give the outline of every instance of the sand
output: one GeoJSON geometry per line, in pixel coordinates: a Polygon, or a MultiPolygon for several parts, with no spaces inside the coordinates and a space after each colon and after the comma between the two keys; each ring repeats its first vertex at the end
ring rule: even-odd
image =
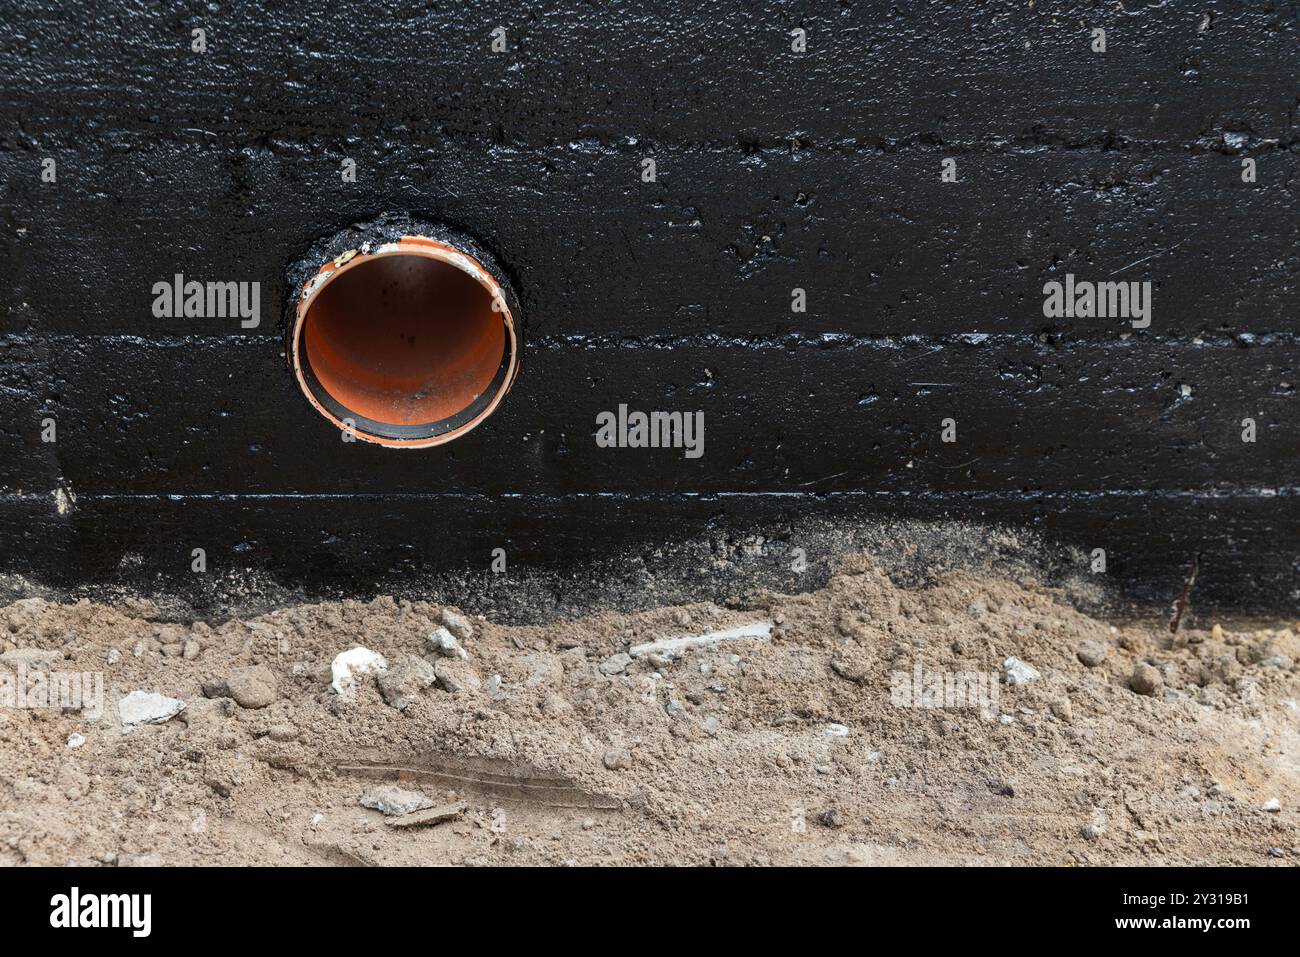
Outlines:
{"type": "Polygon", "coordinates": [[[167,622],[151,601],[64,604],[32,597],[0,609],[0,666],[14,675],[88,674],[102,680],[102,700],[77,708],[0,707],[0,863],[45,865],[218,864],[1299,864],[1300,646],[1292,623],[1207,622],[1171,636],[1164,617],[1110,622],[1087,616],[1053,588],[972,571],[951,571],[926,586],[897,584],[865,554],[845,558],[824,588],[796,596],[754,590],[732,608],[700,603],[634,612],[603,612],[543,625],[509,625],[402,598],[308,604],[217,622],[167,622]],[[774,625],[769,636],[625,659],[632,646],[764,621],[774,625]],[[118,702],[135,690],[185,702],[175,718],[122,731],[118,702]],[[351,695],[332,688],[334,657],[357,646],[384,656],[389,673],[358,676],[351,695]],[[423,796],[427,821],[405,820],[361,804],[371,788],[390,783],[423,796]],[[446,623],[466,657],[432,648],[427,637],[446,623]],[[1009,685],[1006,672],[1039,676],[1009,685]]]}

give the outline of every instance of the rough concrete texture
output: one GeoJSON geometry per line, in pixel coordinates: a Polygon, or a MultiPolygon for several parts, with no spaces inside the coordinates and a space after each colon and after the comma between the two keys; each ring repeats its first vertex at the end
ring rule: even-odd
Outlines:
{"type": "Polygon", "coordinates": [[[43,585],[164,588],[217,604],[254,592],[437,592],[467,580],[457,599],[487,609],[512,587],[490,577],[492,549],[504,548],[514,581],[542,582],[548,608],[581,588],[610,597],[645,564],[720,600],[728,579],[666,562],[709,541],[780,540],[816,517],[877,537],[893,518],[1006,523],[1067,546],[1084,574],[1091,549],[1104,547],[1118,596],[1169,602],[1199,552],[1196,602],[1252,609],[1296,606],[1300,499],[1295,485],[1298,269],[1296,65],[1300,31],[1292,6],[1077,2],[845,5],[555,3],[526,14],[507,2],[427,9],[341,0],[324,30],[314,5],[253,3],[180,12],[83,0],[57,5],[19,2],[0,25],[0,270],[0,566],[43,585]],[[499,413],[452,446],[408,454],[342,442],[297,393],[280,352],[291,265],[322,239],[384,213],[439,222],[475,238],[497,258],[519,296],[527,337],[521,377],[499,413]],[[593,420],[618,406],[705,411],[706,455],[595,447],[593,420]],[[1152,323],[1043,316],[1042,286],[1065,276],[1152,282],[1152,323]],[[152,285],[179,272],[189,279],[261,283],[261,324],[152,316],[152,285]],[[189,573],[193,548],[206,549],[209,580],[189,573]],[[940,441],[943,418],[957,419],[958,442],[940,441]],[[1257,421],[1257,442],[1240,441],[1244,416],[1257,421]],[[1089,49],[1094,27],[1107,30],[1106,53],[1089,49]],[[806,290],[807,312],[791,312],[792,289],[806,290]],[[41,441],[44,419],[57,420],[58,442],[41,441]],[[206,53],[191,50],[193,28],[206,29],[206,53]],[[806,30],[807,52],[792,51],[792,29],[806,30]],[[490,49],[495,26],[506,27],[506,50],[490,49]],[[57,182],[41,181],[45,158],[57,161],[57,182]],[[956,183],[939,179],[946,158],[956,160],[956,183]]]}

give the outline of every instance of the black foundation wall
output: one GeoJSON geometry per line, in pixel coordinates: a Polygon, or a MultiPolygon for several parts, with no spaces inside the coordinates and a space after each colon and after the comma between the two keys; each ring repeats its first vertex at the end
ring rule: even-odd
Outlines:
{"type": "Polygon", "coordinates": [[[414,588],[431,575],[489,576],[494,549],[504,549],[512,574],[655,556],[683,540],[763,535],[788,553],[812,519],[860,528],[897,518],[1001,524],[1057,545],[1057,571],[1091,576],[1124,599],[1169,602],[1198,554],[1201,605],[1273,611],[1300,607],[1299,255],[1300,9],[1293,3],[925,3],[395,4],[116,4],[82,2],[10,5],[0,24],[0,179],[0,569],[64,589],[93,582],[193,588],[192,549],[203,548],[210,576],[244,569],[292,590],[414,588]],[[299,395],[282,354],[290,266],[323,236],[390,212],[437,222],[474,237],[501,262],[520,298],[525,331],[523,372],[498,413],[446,448],[401,452],[343,440],[299,395]],[[705,413],[705,451],[598,448],[595,416],[620,407],[705,413]],[[180,273],[188,280],[260,283],[260,320],[155,317],[152,287],[180,273]],[[1151,282],[1150,326],[1135,328],[1128,317],[1045,317],[1044,283],[1076,280],[1151,282]],[[1106,571],[1092,572],[1092,550],[1106,550],[1106,571]]]}

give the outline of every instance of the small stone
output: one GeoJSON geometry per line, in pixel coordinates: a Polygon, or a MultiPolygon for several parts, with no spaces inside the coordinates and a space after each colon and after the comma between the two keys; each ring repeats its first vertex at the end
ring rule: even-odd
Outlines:
{"type": "Polygon", "coordinates": [[[405,711],[417,698],[420,692],[432,686],[436,680],[435,668],[423,659],[412,655],[405,655],[386,672],[379,675],[377,682],[382,697],[387,704],[400,711],[405,711]]]}
{"type": "Polygon", "coordinates": [[[363,794],[359,802],[361,806],[377,810],[388,817],[407,814],[433,807],[435,802],[422,793],[402,788],[396,785],[386,784],[374,787],[363,794]]]}
{"type": "Polygon", "coordinates": [[[620,652],[602,662],[598,669],[604,674],[611,676],[620,674],[631,664],[633,660],[631,656],[625,653],[620,652]]]}
{"type": "Polygon", "coordinates": [[[703,723],[703,728],[705,732],[711,735],[716,735],[720,730],[722,725],[720,719],[715,716],[708,716],[703,723]]]}
{"type": "Polygon", "coordinates": [[[824,730],[827,735],[833,737],[848,737],[850,733],[849,728],[843,724],[835,723],[831,723],[826,725],[824,730]]]}
{"type": "Polygon", "coordinates": [[[1082,829],[1082,834],[1084,838],[1090,842],[1098,842],[1105,832],[1105,826],[1095,823],[1090,823],[1082,829]]]}
{"type": "Polygon", "coordinates": [[[108,665],[113,665],[117,663],[121,660],[122,654],[118,648],[110,648],[107,654],[106,660],[108,665]]]}
{"type": "Polygon", "coordinates": [[[201,686],[202,693],[205,698],[221,698],[228,697],[229,693],[226,680],[221,678],[211,678],[203,682],[201,686]]]}
{"type": "Polygon", "coordinates": [[[1025,685],[1041,677],[1040,673],[1029,665],[1014,657],[1008,657],[1003,663],[1004,670],[1007,684],[1011,686],[1020,686],[1025,685]]]}
{"type": "Polygon", "coordinates": [[[78,732],[74,732],[67,738],[67,746],[74,749],[82,746],[87,742],[85,736],[78,732]]]}
{"type": "Polygon", "coordinates": [[[478,674],[469,663],[458,659],[435,662],[434,668],[437,684],[445,690],[455,695],[477,692],[481,689],[482,683],[478,674]]]}
{"type": "Polygon", "coordinates": [[[1261,807],[1265,812],[1274,813],[1280,813],[1281,809],[1280,799],[1272,798],[1265,802],[1261,807]]]}
{"type": "Polygon", "coordinates": [[[1014,716],[1007,714],[1003,714],[999,716],[999,722],[1004,725],[1010,725],[1014,723],[1014,716]]]}
{"type": "Polygon", "coordinates": [[[473,626],[466,617],[448,608],[442,608],[440,617],[443,624],[455,637],[463,641],[471,640],[473,634],[473,626]]]}
{"type": "Polygon", "coordinates": [[[161,723],[169,720],[186,707],[183,701],[155,693],[137,690],[122,698],[119,702],[118,708],[123,734],[128,734],[138,726],[147,723],[161,723]]]}
{"type": "Polygon", "coordinates": [[[1285,851],[1280,847],[1275,846],[1268,848],[1267,852],[1271,857],[1280,858],[1285,856],[1285,851]]]}
{"type": "Polygon", "coordinates": [[[1049,705],[1051,712],[1060,720],[1066,722],[1071,722],[1073,718],[1072,703],[1068,697],[1061,697],[1051,701],[1049,705]]]}
{"type": "Polygon", "coordinates": [[[1139,663],[1135,668],[1130,680],[1130,687],[1137,694],[1148,696],[1156,696],[1161,692],[1164,683],[1163,678],[1159,670],[1147,663],[1139,663]]]}
{"type": "Polygon", "coordinates": [[[610,747],[606,751],[603,757],[603,763],[606,768],[610,770],[623,770],[631,767],[632,763],[632,758],[630,752],[625,749],[616,747],[610,747]]]}
{"type": "Polygon", "coordinates": [[[463,659],[468,658],[468,654],[458,642],[455,635],[445,627],[437,627],[428,637],[427,642],[430,649],[445,657],[458,657],[463,659]]]}
{"type": "Polygon", "coordinates": [[[197,658],[201,652],[202,647],[199,641],[193,638],[188,638],[182,644],[182,657],[186,660],[193,660],[197,658]]]}
{"type": "Polygon", "coordinates": [[[273,725],[268,732],[270,738],[275,741],[282,742],[293,740],[299,735],[299,729],[291,724],[285,723],[273,725]]]}
{"type": "Polygon", "coordinates": [[[1076,653],[1078,660],[1087,667],[1096,667],[1104,663],[1107,657],[1107,649],[1105,645],[1099,642],[1085,642],[1079,646],[1076,653]]]}
{"type": "Polygon", "coordinates": [[[225,680],[229,694],[241,707],[249,709],[259,709],[267,707],[277,699],[278,695],[274,673],[265,664],[249,667],[232,669],[225,680]]]}
{"type": "Polygon", "coordinates": [[[162,648],[162,655],[165,657],[180,657],[183,652],[183,647],[181,643],[177,643],[165,644],[162,648]]]}
{"type": "Polygon", "coordinates": [[[835,674],[846,680],[857,683],[863,682],[868,676],[868,668],[864,662],[851,658],[840,656],[832,657],[830,665],[835,674]]]}
{"type": "Polygon", "coordinates": [[[824,811],[818,816],[817,821],[823,826],[834,829],[841,828],[843,825],[842,815],[838,809],[832,808],[824,811]]]}
{"type": "Polygon", "coordinates": [[[1284,655],[1273,655],[1265,658],[1259,662],[1261,667],[1282,669],[1287,670],[1291,669],[1292,662],[1290,658],[1284,655]]]}
{"type": "Polygon", "coordinates": [[[1223,642],[1224,636],[1224,631],[1221,624],[1215,623],[1211,630],[1211,638],[1215,641],[1223,642]]]}
{"type": "Polygon", "coordinates": [[[486,685],[486,690],[490,699],[496,701],[504,700],[508,696],[503,686],[503,680],[500,674],[494,674],[488,678],[486,685]]]}

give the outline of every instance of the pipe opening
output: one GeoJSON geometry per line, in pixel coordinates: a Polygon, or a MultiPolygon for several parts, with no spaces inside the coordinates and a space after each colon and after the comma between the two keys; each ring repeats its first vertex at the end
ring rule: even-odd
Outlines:
{"type": "Polygon", "coordinates": [[[510,387],[517,368],[517,345],[513,320],[499,284],[475,259],[449,245],[421,237],[404,237],[373,252],[345,254],[323,268],[307,286],[297,312],[292,361],[301,386],[319,411],[341,428],[351,428],[359,438],[391,446],[420,447],[445,443],[467,432],[490,414],[510,387]]]}

